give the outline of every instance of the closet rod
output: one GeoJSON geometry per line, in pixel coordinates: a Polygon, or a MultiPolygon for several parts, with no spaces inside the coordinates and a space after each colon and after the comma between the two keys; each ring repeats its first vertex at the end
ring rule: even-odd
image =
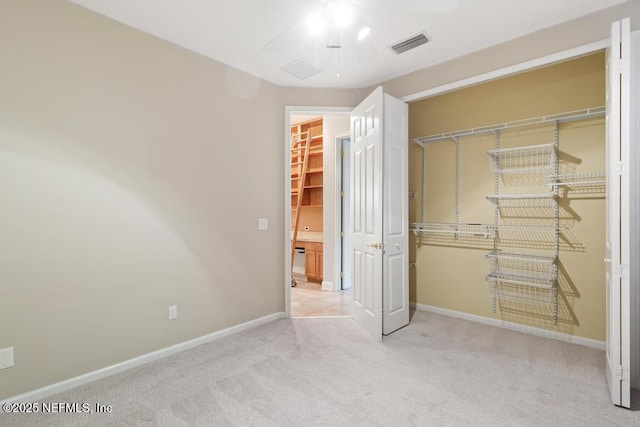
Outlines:
{"type": "Polygon", "coordinates": [[[446,139],[454,139],[467,136],[480,135],[492,133],[497,131],[539,126],[547,124],[561,123],[581,120],[603,116],[606,111],[606,107],[602,106],[579,110],[519,120],[481,127],[468,129],[428,136],[415,138],[414,142],[424,147],[424,145],[430,143],[446,139]]]}

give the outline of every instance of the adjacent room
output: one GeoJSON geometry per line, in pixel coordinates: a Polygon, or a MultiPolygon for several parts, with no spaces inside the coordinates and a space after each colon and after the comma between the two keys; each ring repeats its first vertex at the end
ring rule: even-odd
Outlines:
{"type": "Polygon", "coordinates": [[[640,425],[640,130],[640,0],[403,0],[288,0],[231,2],[96,0],[0,0],[0,405],[0,425],[640,425]]]}

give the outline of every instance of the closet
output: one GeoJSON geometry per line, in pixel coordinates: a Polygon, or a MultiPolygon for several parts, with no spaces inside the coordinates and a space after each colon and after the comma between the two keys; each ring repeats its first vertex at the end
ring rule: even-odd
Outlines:
{"type": "MultiPolygon", "coordinates": [[[[490,270],[484,279],[491,284],[492,313],[496,313],[498,303],[502,309],[515,309],[526,315],[528,306],[537,306],[551,317],[555,326],[558,322],[558,305],[560,250],[580,251],[585,248],[569,234],[571,227],[579,217],[570,207],[571,195],[578,194],[602,195],[605,190],[604,172],[575,172],[580,159],[560,156],[560,125],[604,117],[604,106],[588,109],[519,120],[511,122],[419,138],[415,140],[426,151],[429,143],[451,139],[456,145],[456,208],[456,223],[415,223],[411,226],[419,241],[461,243],[461,237],[465,237],[465,244],[470,246],[475,238],[478,246],[492,246],[492,251],[486,255],[490,270]],[[496,147],[487,151],[489,169],[494,175],[494,192],[484,198],[493,206],[493,222],[488,224],[465,224],[459,222],[460,139],[485,134],[493,135],[496,147]],[[543,129],[537,135],[544,139],[552,137],[552,143],[504,148],[500,148],[501,137],[508,137],[515,132],[525,132],[531,129],[543,129]],[[536,191],[518,191],[522,188],[536,191]]],[[[572,289],[561,289],[566,297],[572,289]]]]}
{"type": "Polygon", "coordinates": [[[410,191],[416,193],[411,220],[414,233],[416,271],[411,298],[419,308],[470,318],[479,317],[500,320],[512,326],[572,335],[599,342],[605,341],[604,269],[605,195],[604,177],[605,129],[604,116],[605,90],[605,54],[599,53],[433,97],[410,105],[410,135],[417,144],[412,144],[410,156],[410,191]]]}

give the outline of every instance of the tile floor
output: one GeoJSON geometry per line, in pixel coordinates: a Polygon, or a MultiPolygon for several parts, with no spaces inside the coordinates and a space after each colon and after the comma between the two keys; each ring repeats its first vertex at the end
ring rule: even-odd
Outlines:
{"type": "Polygon", "coordinates": [[[304,275],[294,273],[293,276],[296,280],[297,286],[291,288],[291,317],[334,316],[348,316],[351,295],[347,292],[334,292],[321,290],[321,284],[307,281],[304,275]]]}

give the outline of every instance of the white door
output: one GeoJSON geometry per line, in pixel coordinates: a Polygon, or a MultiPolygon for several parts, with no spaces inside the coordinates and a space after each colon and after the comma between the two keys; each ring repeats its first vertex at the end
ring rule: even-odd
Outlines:
{"type": "Polygon", "coordinates": [[[629,237],[630,231],[629,179],[630,137],[630,23],[628,18],[622,21],[613,23],[611,31],[611,45],[607,52],[607,111],[606,124],[607,128],[606,155],[607,180],[606,211],[606,291],[607,323],[606,374],[612,400],[615,405],[630,407],[630,281],[629,269],[630,243],[629,237]]]}
{"type": "Polygon", "coordinates": [[[387,335],[403,327],[409,323],[408,269],[409,264],[408,255],[408,237],[409,229],[408,218],[408,104],[384,94],[384,148],[383,161],[384,165],[383,184],[383,285],[383,334],[387,335]]]}
{"type": "Polygon", "coordinates": [[[386,334],[408,323],[408,312],[407,207],[391,208],[391,203],[407,204],[408,191],[406,178],[407,132],[407,105],[384,94],[380,86],[351,113],[351,151],[350,155],[351,215],[350,233],[351,237],[351,284],[352,288],[351,315],[376,341],[382,341],[383,325],[388,316],[390,326],[384,329],[386,334]],[[385,146],[387,133],[391,136],[388,151],[385,146]],[[386,299],[386,312],[383,320],[383,294],[386,299]],[[391,174],[389,181],[385,181],[384,173],[391,174]],[[406,312],[406,322],[402,323],[404,309],[406,312]],[[385,116],[385,108],[390,110],[385,116]]]}

